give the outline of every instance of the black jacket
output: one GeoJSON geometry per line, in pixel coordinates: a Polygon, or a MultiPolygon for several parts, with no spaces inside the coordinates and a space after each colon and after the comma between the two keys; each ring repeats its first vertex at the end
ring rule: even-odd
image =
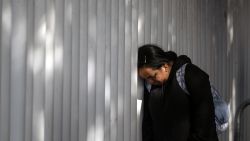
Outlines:
{"type": "Polygon", "coordinates": [[[210,86],[209,77],[206,73],[196,66],[192,64],[189,58],[185,56],[180,56],[175,62],[172,67],[169,78],[162,87],[156,86],[152,86],[150,93],[144,87],[144,110],[142,128],[142,135],[143,141],[218,141],[218,140],[214,118],[214,109],[212,96],[210,86]],[[187,95],[180,87],[176,78],[176,72],[184,63],[189,63],[186,67],[185,73],[185,77],[187,88],[191,95],[187,95]]]}

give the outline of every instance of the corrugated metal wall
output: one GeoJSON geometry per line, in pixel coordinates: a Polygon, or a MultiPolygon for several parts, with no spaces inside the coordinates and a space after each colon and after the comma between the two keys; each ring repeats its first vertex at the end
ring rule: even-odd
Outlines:
{"type": "MultiPolygon", "coordinates": [[[[232,48],[238,48],[238,80],[238,90],[236,96],[238,98],[236,102],[240,103],[247,99],[250,99],[250,86],[249,88],[250,81],[250,77],[249,73],[250,69],[250,64],[249,60],[250,60],[249,56],[250,52],[250,27],[249,29],[250,21],[250,1],[248,0],[241,0],[239,1],[235,0],[231,0],[233,1],[229,1],[229,6],[228,10],[231,14],[231,18],[233,22],[234,35],[231,41],[232,41],[232,48]]],[[[247,107],[242,116],[241,128],[240,130],[242,131],[240,140],[244,141],[248,141],[250,138],[249,129],[250,131],[250,107],[247,107]]]]}
{"type": "MultiPolygon", "coordinates": [[[[248,84],[250,80],[248,73],[250,69],[248,61],[249,29],[249,4],[248,0],[160,0],[0,0],[0,29],[1,33],[0,38],[0,65],[0,141],[116,141],[140,141],[141,112],[140,108],[142,96],[141,82],[137,80],[136,62],[137,58],[137,47],[145,43],[157,43],[166,50],[173,50],[180,54],[187,54],[192,58],[193,62],[209,73],[211,80],[219,89],[230,105],[233,115],[238,103],[250,95],[248,84]],[[241,7],[236,14],[233,6],[236,2],[241,7]]],[[[221,141],[232,141],[232,125],[229,130],[220,136],[221,141]]],[[[245,130],[245,136],[247,136],[247,130],[245,130]]]]}

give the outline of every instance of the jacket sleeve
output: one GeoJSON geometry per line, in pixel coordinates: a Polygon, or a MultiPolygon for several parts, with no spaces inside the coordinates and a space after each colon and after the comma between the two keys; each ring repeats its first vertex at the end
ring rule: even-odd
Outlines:
{"type": "Polygon", "coordinates": [[[143,107],[143,112],[142,127],[142,141],[153,141],[153,130],[152,121],[149,111],[148,105],[149,93],[144,85],[144,92],[143,107]]]}
{"type": "Polygon", "coordinates": [[[196,66],[192,64],[188,64],[185,71],[185,79],[187,87],[188,90],[190,94],[191,106],[191,130],[189,138],[189,141],[218,141],[216,130],[214,110],[213,100],[211,92],[211,88],[210,84],[209,77],[206,73],[196,66]]]}

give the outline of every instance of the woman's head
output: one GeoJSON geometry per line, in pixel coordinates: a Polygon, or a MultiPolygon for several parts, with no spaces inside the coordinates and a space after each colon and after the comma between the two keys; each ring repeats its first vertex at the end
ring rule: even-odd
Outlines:
{"type": "Polygon", "coordinates": [[[147,81],[148,81],[148,83],[155,85],[160,85],[168,79],[171,69],[173,63],[177,58],[177,54],[171,51],[165,52],[159,47],[155,45],[149,44],[147,44],[140,47],[139,46],[138,55],[138,68],[139,76],[147,81]]]}

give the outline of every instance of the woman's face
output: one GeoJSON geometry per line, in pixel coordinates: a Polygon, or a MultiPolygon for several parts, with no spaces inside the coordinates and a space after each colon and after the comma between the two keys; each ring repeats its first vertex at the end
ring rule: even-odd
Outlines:
{"type": "Polygon", "coordinates": [[[171,66],[167,64],[164,64],[163,66],[157,69],[156,69],[149,67],[144,67],[139,69],[139,76],[143,79],[144,79],[149,83],[153,85],[161,85],[168,79],[171,68],[171,66]]]}

